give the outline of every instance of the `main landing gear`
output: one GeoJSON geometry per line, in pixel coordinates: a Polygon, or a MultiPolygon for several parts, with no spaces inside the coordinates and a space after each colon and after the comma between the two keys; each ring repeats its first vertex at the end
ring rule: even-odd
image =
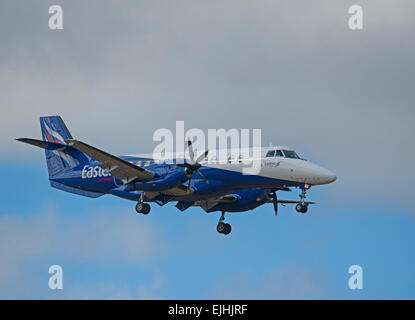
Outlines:
{"type": "Polygon", "coordinates": [[[150,212],[151,208],[149,204],[143,202],[144,194],[145,193],[141,193],[140,198],[136,206],[136,212],[139,213],[146,215],[150,212]]]}
{"type": "Polygon", "coordinates": [[[150,212],[151,208],[149,204],[142,202],[138,202],[136,206],[136,210],[138,214],[139,213],[146,215],[150,212]]]}
{"type": "Polygon", "coordinates": [[[308,204],[305,203],[306,193],[306,189],[310,188],[303,187],[302,190],[301,194],[299,195],[300,199],[300,201],[296,206],[296,211],[304,214],[307,212],[308,208],[308,204]]]}
{"type": "Polygon", "coordinates": [[[231,225],[227,223],[224,223],[225,217],[224,218],[225,213],[223,210],[217,226],[217,231],[220,233],[224,233],[222,234],[228,235],[231,231],[231,225]]]}

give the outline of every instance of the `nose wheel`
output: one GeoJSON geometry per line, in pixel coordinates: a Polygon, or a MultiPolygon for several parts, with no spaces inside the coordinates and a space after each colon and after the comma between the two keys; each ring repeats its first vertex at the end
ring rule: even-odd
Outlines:
{"type": "Polygon", "coordinates": [[[231,225],[223,222],[225,219],[224,214],[225,216],[225,212],[222,212],[221,216],[218,223],[217,228],[218,233],[221,233],[227,235],[231,232],[231,225]]]}
{"type": "Polygon", "coordinates": [[[298,203],[296,206],[296,211],[304,214],[306,213],[308,209],[308,205],[302,203],[298,203]]]}

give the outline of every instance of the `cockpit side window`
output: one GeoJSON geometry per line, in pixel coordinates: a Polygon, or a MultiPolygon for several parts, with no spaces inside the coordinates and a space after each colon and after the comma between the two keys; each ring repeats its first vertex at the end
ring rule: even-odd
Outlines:
{"type": "Polygon", "coordinates": [[[266,155],[266,157],[274,157],[275,153],[275,150],[269,150],[266,155]]]}
{"type": "Polygon", "coordinates": [[[276,152],[275,156],[282,157],[283,157],[283,154],[281,150],[276,150],[276,152]]]}
{"type": "Polygon", "coordinates": [[[289,150],[283,150],[285,157],[287,158],[300,159],[298,155],[297,155],[295,151],[289,150]]]}

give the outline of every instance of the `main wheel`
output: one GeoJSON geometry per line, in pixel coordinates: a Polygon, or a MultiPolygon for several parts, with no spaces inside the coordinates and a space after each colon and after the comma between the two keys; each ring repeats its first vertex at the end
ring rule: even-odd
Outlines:
{"type": "Polygon", "coordinates": [[[143,213],[144,207],[145,204],[141,202],[138,202],[136,206],[136,212],[139,213],[143,213]]]}
{"type": "Polygon", "coordinates": [[[225,231],[224,229],[223,234],[227,235],[231,232],[231,228],[232,229],[230,224],[225,224],[225,231]]]}
{"type": "Polygon", "coordinates": [[[151,209],[150,205],[142,202],[138,202],[136,206],[136,209],[137,213],[140,213],[145,215],[149,213],[151,209]]]}
{"type": "Polygon", "coordinates": [[[226,228],[226,224],[222,222],[220,222],[219,224],[218,222],[217,229],[218,233],[224,233],[224,232],[226,228]]]}
{"type": "Polygon", "coordinates": [[[144,206],[142,213],[142,214],[146,215],[150,212],[151,208],[150,205],[145,203],[144,206]]]}

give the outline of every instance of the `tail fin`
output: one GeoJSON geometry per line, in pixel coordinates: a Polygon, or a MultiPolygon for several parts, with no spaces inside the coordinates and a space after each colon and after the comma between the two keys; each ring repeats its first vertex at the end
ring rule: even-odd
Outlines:
{"type": "Polygon", "coordinates": [[[65,140],[69,139],[73,139],[73,138],[60,116],[50,116],[48,117],[40,117],[40,121],[43,139],[45,141],[65,144],[65,140]]]}
{"type": "Polygon", "coordinates": [[[90,158],[81,152],[73,148],[66,145],[65,140],[74,139],[60,116],[50,116],[48,117],[40,117],[40,121],[43,140],[50,143],[57,144],[62,144],[62,149],[58,148],[53,150],[45,149],[45,152],[49,176],[52,177],[65,171],[76,167],[82,164],[84,165],[90,163],[90,158]]]}

